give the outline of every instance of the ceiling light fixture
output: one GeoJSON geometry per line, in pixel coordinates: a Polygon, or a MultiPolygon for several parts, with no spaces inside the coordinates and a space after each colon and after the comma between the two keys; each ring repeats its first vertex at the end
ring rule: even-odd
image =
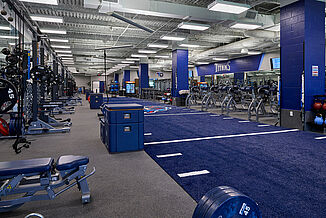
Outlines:
{"type": "Polygon", "coordinates": [[[140,59],[138,58],[126,58],[127,61],[140,61],[140,59]]]}
{"type": "Polygon", "coordinates": [[[58,54],[59,56],[64,57],[72,57],[74,55],[70,54],[58,54]]]}
{"type": "Polygon", "coordinates": [[[18,39],[18,37],[16,36],[5,36],[1,35],[0,38],[5,39],[18,39]]]}
{"type": "Polygon", "coordinates": [[[72,51],[68,50],[55,50],[55,52],[60,53],[72,53],[72,51]]]}
{"type": "Polygon", "coordinates": [[[42,4],[57,5],[58,5],[58,0],[20,0],[18,1],[24,2],[35,3],[42,4]]]}
{"type": "Polygon", "coordinates": [[[250,9],[251,7],[250,5],[231,2],[221,0],[217,0],[215,1],[209,5],[208,4],[208,9],[212,11],[223,12],[225,13],[240,14],[250,9]]]}
{"type": "Polygon", "coordinates": [[[121,63],[126,64],[134,64],[136,62],[132,61],[121,61],[121,63]]]}
{"type": "Polygon", "coordinates": [[[132,54],[131,57],[142,58],[147,58],[147,55],[137,54],[132,54]]]}
{"type": "Polygon", "coordinates": [[[244,29],[251,30],[256,29],[262,27],[262,25],[261,24],[245,23],[237,23],[233,24],[230,28],[239,29],[244,29]]]}
{"type": "Polygon", "coordinates": [[[198,62],[195,64],[200,65],[207,65],[211,63],[207,62],[198,62]]]}
{"type": "Polygon", "coordinates": [[[180,29],[184,29],[191,30],[203,31],[206,30],[210,28],[210,25],[205,24],[191,23],[187,22],[183,22],[178,25],[179,30],[180,29]]]}
{"type": "Polygon", "coordinates": [[[65,39],[58,39],[50,38],[50,40],[49,38],[50,42],[69,42],[69,40],[65,39]]]}
{"type": "Polygon", "coordinates": [[[181,44],[178,46],[192,48],[196,48],[200,47],[200,45],[190,44],[181,44]]]}
{"type": "Polygon", "coordinates": [[[214,58],[213,59],[213,60],[218,61],[224,61],[228,60],[228,58],[216,57],[214,58]]]}
{"type": "Polygon", "coordinates": [[[0,30],[5,30],[10,31],[12,29],[8,26],[0,26],[0,30]]]}
{"type": "Polygon", "coordinates": [[[156,55],[155,58],[159,58],[168,59],[171,57],[167,55],[156,55]]]}
{"type": "Polygon", "coordinates": [[[154,50],[150,50],[140,49],[138,51],[139,53],[150,54],[154,54],[158,52],[154,50]]]}
{"type": "Polygon", "coordinates": [[[139,66],[130,66],[131,69],[139,69],[139,66]]]}
{"type": "Polygon", "coordinates": [[[53,48],[58,48],[65,49],[69,49],[72,47],[68,46],[56,45],[52,45],[53,48]]]}
{"type": "Polygon", "coordinates": [[[258,55],[262,53],[261,51],[248,51],[248,55],[258,55]]]}
{"type": "Polygon", "coordinates": [[[66,30],[62,30],[50,29],[41,29],[39,30],[43,33],[58,34],[67,34],[66,30]]]}
{"type": "Polygon", "coordinates": [[[168,48],[169,46],[170,45],[162,44],[150,43],[146,46],[148,47],[155,48],[168,48]]]}
{"type": "Polygon", "coordinates": [[[61,17],[52,16],[36,15],[30,15],[31,19],[35,21],[46,22],[59,23],[63,23],[63,18],[61,17]]]}
{"type": "Polygon", "coordinates": [[[163,40],[176,41],[181,41],[185,40],[185,37],[177,36],[172,36],[164,35],[166,36],[161,36],[162,41],[163,40]]]}

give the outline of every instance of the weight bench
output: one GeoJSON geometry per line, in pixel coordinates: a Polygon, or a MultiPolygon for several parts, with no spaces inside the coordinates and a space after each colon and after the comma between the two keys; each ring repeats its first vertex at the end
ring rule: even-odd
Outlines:
{"type": "Polygon", "coordinates": [[[82,194],[82,204],[90,202],[90,191],[86,179],[95,173],[95,167],[90,174],[86,175],[87,164],[89,163],[89,157],[68,155],[69,156],[61,156],[55,164],[53,158],[43,158],[24,160],[5,162],[0,162],[0,212],[6,212],[11,211],[21,206],[26,202],[42,200],[51,200],[62,193],[76,185],[77,185],[82,194]],[[19,195],[14,197],[9,195],[19,195]],[[61,187],[61,190],[55,191],[61,187]],[[74,179],[76,181],[71,183],[74,179]],[[43,192],[38,194],[37,192],[43,192]]]}

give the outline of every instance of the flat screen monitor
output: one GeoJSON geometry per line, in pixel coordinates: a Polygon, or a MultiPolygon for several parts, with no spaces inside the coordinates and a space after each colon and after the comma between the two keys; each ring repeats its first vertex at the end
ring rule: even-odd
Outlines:
{"type": "Polygon", "coordinates": [[[280,58],[271,58],[271,66],[272,70],[276,69],[280,69],[280,58]]]}
{"type": "Polygon", "coordinates": [[[126,93],[129,94],[135,94],[135,83],[126,83],[126,93]]]}

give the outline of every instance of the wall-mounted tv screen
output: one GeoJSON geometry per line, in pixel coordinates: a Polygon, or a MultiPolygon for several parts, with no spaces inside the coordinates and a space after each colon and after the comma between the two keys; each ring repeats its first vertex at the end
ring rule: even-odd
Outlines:
{"type": "Polygon", "coordinates": [[[271,67],[273,70],[276,69],[280,69],[280,58],[271,58],[271,67]]]}

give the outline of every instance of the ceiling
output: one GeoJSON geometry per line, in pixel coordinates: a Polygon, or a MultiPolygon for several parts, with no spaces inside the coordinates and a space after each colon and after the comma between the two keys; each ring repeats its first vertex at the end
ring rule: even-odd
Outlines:
{"type": "MultiPolygon", "coordinates": [[[[174,17],[142,15],[141,12],[137,13],[115,12],[137,23],[155,31],[150,33],[115,18],[105,13],[99,13],[99,9],[86,8],[84,4],[84,0],[58,0],[58,5],[51,5],[30,3],[17,0],[12,0],[30,15],[58,16],[63,18],[63,23],[37,22],[39,28],[67,30],[67,35],[51,34],[47,34],[49,38],[68,39],[69,43],[50,43],[53,45],[70,45],[73,56],[74,62],[72,66],[76,68],[79,73],[96,74],[103,71],[102,60],[104,52],[95,48],[118,46],[129,44],[133,45],[133,48],[117,49],[107,50],[107,56],[109,59],[108,67],[110,68],[118,63],[122,59],[129,58],[131,54],[137,53],[138,49],[146,49],[148,43],[169,43],[168,49],[159,49],[156,55],[171,55],[173,43],[160,40],[160,36],[168,34],[179,34],[187,36],[188,43],[195,43],[201,46],[195,49],[189,49],[191,57],[206,50],[222,46],[245,39],[244,30],[233,29],[229,28],[231,22],[235,22],[222,14],[219,19],[212,22],[196,21],[197,22],[209,24],[211,26],[208,30],[202,31],[194,31],[178,29],[177,26],[184,21],[194,22],[191,18],[182,19],[174,17]]],[[[276,23],[275,17],[279,16],[279,0],[268,1],[258,0],[242,0],[233,2],[250,4],[251,10],[257,11],[259,16],[273,16],[276,23]]],[[[150,0],[145,1],[179,4],[186,6],[193,6],[205,9],[214,0],[162,0],[158,1],[150,0]]],[[[277,42],[276,44],[265,48],[259,45],[255,49],[265,50],[268,49],[277,49],[277,42]]],[[[162,60],[150,58],[149,63],[155,63],[162,60]]],[[[233,57],[241,54],[228,53],[228,57],[233,57]]],[[[238,19],[245,19],[242,14],[238,19]]],[[[118,0],[105,0],[115,2],[118,0]]],[[[172,60],[166,60],[167,63],[172,60]]],[[[253,22],[258,20],[252,19],[253,22]]]]}

